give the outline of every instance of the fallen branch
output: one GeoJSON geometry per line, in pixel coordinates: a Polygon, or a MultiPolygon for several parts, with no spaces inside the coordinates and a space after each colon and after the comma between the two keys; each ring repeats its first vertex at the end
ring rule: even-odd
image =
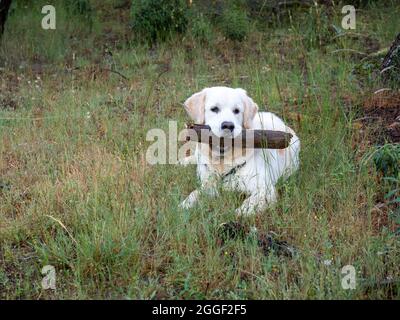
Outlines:
{"type": "Polygon", "coordinates": [[[188,124],[187,127],[186,141],[194,141],[203,143],[207,143],[211,146],[216,145],[222,146],[227,145],[245,148],[253,148],[258,149],[262,148],[277,149],[283,149],[288,147],[293,134],[281,131],[265,130],[243,130],[241,135],[235,139],[227,138],[220,138],[212,134],[209,125],[188,124]]]}
{"type": "Polygon", "coordinates": [[[363,56],[368,56],[368,54],[352,49],[348,49],[344,48],[346,49],[338,49],[331,52],[331,54],[341,53],[341,52],[357,54],[363,56]]]}
{"type": "Polygon", "coordinates": [[[130,79],[121,73],[119,71],[107,68],[102,68],[99,70],[111,72],[116,74],[123,78],[123,79],[128,80],[130,79]]]}

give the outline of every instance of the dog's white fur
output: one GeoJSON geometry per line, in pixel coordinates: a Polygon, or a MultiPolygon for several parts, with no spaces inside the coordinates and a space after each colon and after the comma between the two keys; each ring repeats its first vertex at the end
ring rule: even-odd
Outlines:
{"type": "Polygon", "coordinates": [[[198,143],[194,154],[197,164],[197,172],[202,184],[201,188],[192,192],[181,204],[181,208],[189,208],[194,206],[202,192],[212,195],[217,195],[217,189],[218,181],[222,182],[222,189],[229,189],[247,193],[249,196],[236,211],[238,215],[248,215],[262,211],[277,200],[275,186],[280,177],[286,177],[298,169],[299,163],[300,140],[292,129],[285,125],[283,121],[273,113],[267,112],[258,112],[258,106],[247,94],[245,90],[225,87],[206,88],[200,92],[193,95],[185,101],[184,106],[189,115],[196,123],[209,125],[213,134],[219,137],[231,136],[235,137],[241,134],[242,130],[249,129],[259,129],[285,131],[293,135],[288,148],[280,150],[272,149],[248,149],[244,152],[240,150],[227,150],[221,155],[221,150],[209,150],[208,144],[198,143]],[[234,124],[233,131],[221,129],[221,125],[225,120],[234,124]],[[238,169],[227,177],[223,177],[234,168],[238,169]],[[222,160],[222,165],[218,160],[222,160]]]}

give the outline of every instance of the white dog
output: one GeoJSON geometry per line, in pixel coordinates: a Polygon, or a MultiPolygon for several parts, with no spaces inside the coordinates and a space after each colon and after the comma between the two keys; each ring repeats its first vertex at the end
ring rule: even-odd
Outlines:
{"type": "Polygon", "coordinates": [[[222,148],[214,147],[210,150],[209,144],[197,143],[196,150],[194,155],[197,165],[197,172],[202,184],[200,189],[194,191],[181,203],[181,207],[186,209],[194,206],[202,192],[213,195],[217,195],[217,183],[222,183],[222,190],[229,189],[247,193],[248,197],[236,211],[237,215],[248,215],[262,211],[277,200],[275,186],[280,177],[286,177],[298,169],[299,163],[300,140],[292,129],[285,125],[280,118],[270,112],[258,112],[258,106],[247,94],[245,90],[225,87],[206,88],[200,92],[193,95],[185,101],[184,105],[188,114],[196,123],[209,125],[213,134],[219,137],[237,137],[244,129],[260,129],[284,131],[293,134],[288,148],[279,150],[273,149],[247,149],[244,153],[242,149],[226,147],[222,148]]]}

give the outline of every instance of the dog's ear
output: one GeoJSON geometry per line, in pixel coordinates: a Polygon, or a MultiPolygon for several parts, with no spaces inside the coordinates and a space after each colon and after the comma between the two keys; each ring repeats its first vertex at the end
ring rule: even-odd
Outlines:
{"type": "Polygon", "coordinates": [[[204,113],[205,115],[205,105],[206,93],[206,89],[203,89],[202,91],[194,94],[185,101],[184,104],[185,109],[190,117],[191,117],[193,121],[198,124],[204,124],[205,118],[204,113]]]}
{"type": "Polygon", "coordinates": [[[235,89],[239,91],[242,100],[244,104],[243,126],[246,129],[250,129],[254,126],[252,126],[252,122],[255,116],[258,111],[258,105],[248,96],[246,91],[242,89],[235,89]]]}

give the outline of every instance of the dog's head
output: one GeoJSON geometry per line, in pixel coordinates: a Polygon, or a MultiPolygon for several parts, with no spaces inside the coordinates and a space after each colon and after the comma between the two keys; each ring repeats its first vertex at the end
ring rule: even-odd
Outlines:
{"type": "Polygon", "coordinates": [[[243,129],[251,129],[253,120],[258,110],[258,106],[247,94],[245,90],[239,88],[235,89],[226,87],[213,87],[206,88],[199,92],[194,94],[184,102],[184,106],[190,117],[198,124],[202,124],[209,125],[213,134],[219,137],[236,137],[241,134],[243,129]]]}

